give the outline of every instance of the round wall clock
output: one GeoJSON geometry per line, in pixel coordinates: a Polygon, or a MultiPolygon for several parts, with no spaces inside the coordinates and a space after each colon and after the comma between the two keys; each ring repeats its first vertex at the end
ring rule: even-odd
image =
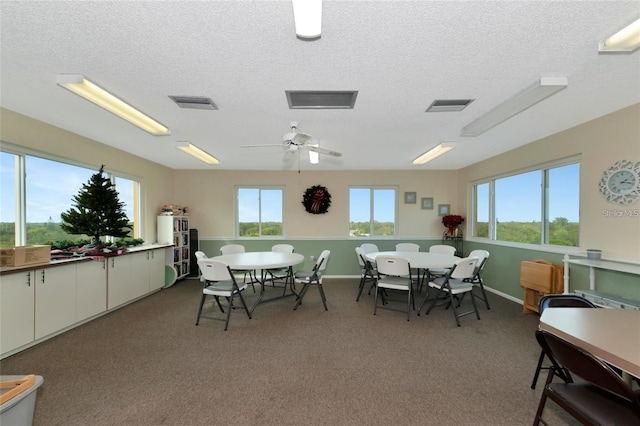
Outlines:
{"type": "Polygon", "coordinates": [[[599,190],[605,200],[611,203],[626,206],[636,203],[640,198],[640,161],[624,160],[620,160],[604,171],[599,183],[599,190]]]}
{"type": "Polygon", "coordinates": [[[331,202],[331,196],[325,186],[316,185],[309,188],[304,192],[302,203],[308,213],[315,214],[323,214],[327,212],[331,202]]]}

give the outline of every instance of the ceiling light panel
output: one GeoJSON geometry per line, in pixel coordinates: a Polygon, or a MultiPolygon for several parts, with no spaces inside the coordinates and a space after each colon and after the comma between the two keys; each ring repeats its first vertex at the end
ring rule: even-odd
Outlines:
{"type": "Polygon", "coordinates": [[[181,150],[186,153],[208,164],[215,165],[219,164],[220,162],[219,160],[205,151],[201,149],[187,141],[182,141],[176,143],[176,148],[181,150]]]}
{"type": "Polygon", "coordinates": [[[94,83],[87,79],[81,74],[60,74],[57,78],[57,84],[62,87],[76,94],[144,130],[154,135],[166,135],[170,134],[170,130],[165,126],[140,111],[94,83]]]}
{"type": "Polygon", "coordinates": [[[640,48],[640,19],[638,19],[606,39],[599,42],[599,52],[608,53],[606,52],[630,53],[640,48]]]}
{"type": "Polygon", "coordinates": [[[413,160],[412,165],[421,165],[426,163],[455,148],[457,144],[454,142],[444,142],[429,150],[413,160]]]}
{"type": "Polygon", "coordinates": [[[293,91],[289,90],[285,91],[288,103],[290,109],[353,109],[357,97],[358,91],[293,91]]]}
{"type": "Polygon", "coordinates": [[[472,137],[477,136],[485,132],[543,100],[566,88],[569,80],[565,77],[542,77],[541,79],[521,92],[498,105],[463,128],[461,132],[461,136],[466,137],[472,137]]]}

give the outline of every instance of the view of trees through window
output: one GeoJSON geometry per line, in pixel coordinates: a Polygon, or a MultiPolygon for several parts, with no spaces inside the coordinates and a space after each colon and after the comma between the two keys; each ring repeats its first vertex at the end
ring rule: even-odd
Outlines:
{"type": "Polygon", "coordinates": [[[283,236],[283,189],[279,188],[264,188],[255,187],[251,188],[237,188],[237,209],[238,215],[237,224],[239,237],[283,236]]]}
{"type": "Polygon", "coordinates": [[[396,223],[396,194],[397,192],[395,188],[381,188],[353,187],[349,189],[349,209],[350,215],[349,232],[351,237],[381,237],[385,236],[390,237],[395,235],[396,223]]]}
{"type": "Polygon", "coordinates": [[[579,162],[555,167],[551,167],[501,178],[474,186],[475,208],[474,236],[498,240],[531,244],[547,244],[578,247],[579,241],[579,162]],[[494,196],[491,197],[492,187],[494,196]]]}
{"type": "MultiPolygon", "coordinates": [[[[61,219],[59,214],[70,209],[74,203],[73,198],[96,171],[89,169],[29,155],[20,155],[1,151],[0,156],[1,189],[0,194],[0,247],[8,247],[19,245],[85,241],[90,238],[85,235],[73,235],[65,233],[60,227],[61,219]],[[23,162],[25,174],[24,188],[18,178],[21,162],[23,162]],[[24,224],[21,218],[21,197],[24,201],[24,224]]],[[[138,182],[124,178],[113,177],[120,200],[125,204],[125,211],[130,221],[132,237],[139,234],[133,232],[136,220],[134,213],[137,209],[137,190],[138,182]]]]}

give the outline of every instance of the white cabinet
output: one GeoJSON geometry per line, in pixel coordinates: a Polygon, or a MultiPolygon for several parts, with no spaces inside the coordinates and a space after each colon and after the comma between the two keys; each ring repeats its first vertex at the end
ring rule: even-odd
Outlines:
{"type": "Polygon", "coordinates": [[[132,266],[132,255],[125,255],[115,256],[107,259],[107,278],[108,298],[107,308],[112,309],[135,298],[135,292],[131,285],[132,279],[131,274],[132,266]]]}
{"type": "Polygon", "coordinates": [[[150,269],[149,278],[149,291],[153,292],[163,287],[165,283],[165,260],[166,256],[165,254],[168,249],[156,249],[149,252],[150,254],[149,265],[150,269]]]}
{"type": "Polygon", "coordinates": [[[34,275],[34,271],[24,272],[18,272],[2,276],[0,287],[0,353],[3,354],[26,344],[34,340],[34,296],[35,292],[34,275]]]}
{"type": "Polygon", "coordinates": [[[186,277],[190,271],[190,257],[189,218],[185,216],[158,216],[157,219],[158,230],[157,234],[159,243],[165,243],[174,244],[172,262],[177,272],[177,279],[186,277]]]}
{"type": "Polygon", "coordinates": [[[106,267],[107,259],[79,262],[77,263],[76,278],[76,320],[81,321],[106,311],[107,307],[107,278],[106,267]]]}
{"type": "Polygon", "coordinates": [[[35,270],[35,339],[41,338],[76,323],[76,264],[67,265],[35,270]]]}

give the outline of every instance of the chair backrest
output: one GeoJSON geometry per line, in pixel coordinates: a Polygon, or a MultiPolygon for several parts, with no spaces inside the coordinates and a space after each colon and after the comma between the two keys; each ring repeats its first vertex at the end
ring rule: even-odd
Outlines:
{"type": "Polygon", "coordinates": [[[224,255],[230,254],[243,253],[245,252],[245,248],[243,245],[237,244],[228,244],[230,245],[225,245],[220,248],[221,254],[224,255]]]}
{"type": "Polygon", "coordinates": [[[294,252],[294,246],[289,244],[277,244],[272,246],[272,250],[273,252],[292,253],[294,252]]]}
{"type": "Polygon", "coordinates": [[[330,252],[329,250],[324,250],[322,252],[318,258],[314,267],[314,271],[321,271],[325,270],[327,265],[330,252]]]}
{"type": "Polygon", "coordinates": [[[541,330],[536,330],[536,338],[548,357],[556,362],[553,364],[560,365],[579,377],[605,390],[613,393],[629,401],[634,405],[636,410],[640,410],[640,399],[625,380],[606,363],[589,352],[548,332],[541,330]]]}
{"type": "Polygon", "coordinates": [[[449,271],[449,277],[458,280],[462,280],[472,278],[474,275],[475,268],[478,258],[476,257],[469,257],[458,260],[455,264],[453,268],[449,271]]]}
{"type": "Polygon", "coordinates": [[[455,247],[447,245],[433,245],[429,247],[429,253],[435,253],[451,255],[455,255],[456,251],[455,247]]]}
{"type": "Polygon", "coordinates": [[[552,294],[541,297],[539,301],[539,312],[541,313],[548,307],[560,308],[564,307],[577,308],[596,308],[596,305],[590,301],[580,296],[571,294],[552,294]]]}
{"type": "Polygon", "coordinates": [[[196,251],[194,254],[197,260],[204,259],[208,258],[208,256],[202,251],[196,251]]]}
{"type": "Polygon", "coordinates": [[[477,249],[473,250],[469,253],[469,257],[478,257],[478,261],[476,265],[475,275],[476,274],[478,274],[484,267],[490,255],[490,254],[487,250],[477,249]]]}
{"type": "Polygon", "coordinates": [[[420,247],[418,244],[412,243],[397,243],[395,247],[396,251],[403,252],[418,252],[420,251],[420,247]]]}
{"type": "Polygon", "coordinates": [[[230,271],[227,263],[216,259],[210,258],[198,260],[198,265],[202,274],[203,278],[207,281],[214,281],[212,282],[222,281],[233,280],[233,276],[230,271]]]}
{"type": "Polygon", "coordinates": [[[376,263],[378,272],[382,275],[397,276],[404,276],[411,277],[410,264],[409,259],[399,256],[386,255],[376,256],[376,263]]]}
{"type": "Polygon", "coordinates": [[[360,246],[365,253],[365,254],[379,252],[379,250],[376,244],[370,243],[364,243],[360,246]]]}
{"type": "Polygon", "coordinates": [[[356,254],[360,267],[365,267],[365,254],[361,247],[355,247],[355,250],[356,254]]]}

